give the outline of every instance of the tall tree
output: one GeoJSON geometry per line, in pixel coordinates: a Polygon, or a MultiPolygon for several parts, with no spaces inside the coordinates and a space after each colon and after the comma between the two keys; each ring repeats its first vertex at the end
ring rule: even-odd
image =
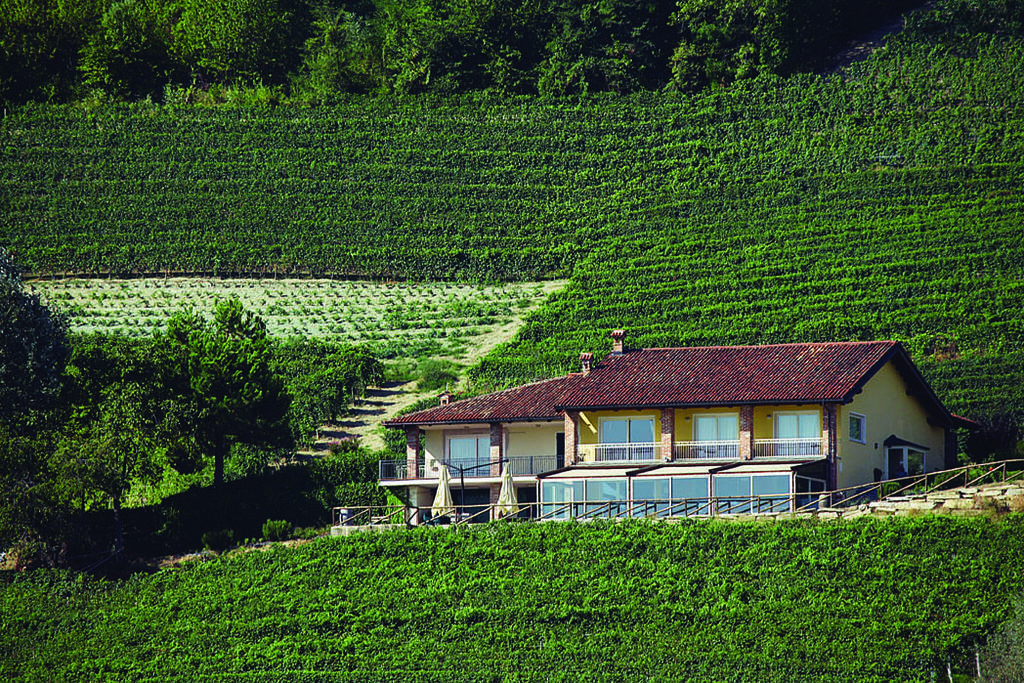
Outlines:
{"type": "Polygon", "coordinates": [[[179,314],[170,321],[166,335],[168,350],[166,382],[173,392],[177,387],[191,404],[191,419],[188,425],[193,441],[214,458],[214,485],[220,485],[224,478],[224,461],[233,443],[276,447],[290,444],[291,440],[286,418],[290,400],[280,379],[272,372],[270,365],[270,346],[263,319],[245,310],[236,298],[217,304],[213,325],[190,313],[179,314]]]}

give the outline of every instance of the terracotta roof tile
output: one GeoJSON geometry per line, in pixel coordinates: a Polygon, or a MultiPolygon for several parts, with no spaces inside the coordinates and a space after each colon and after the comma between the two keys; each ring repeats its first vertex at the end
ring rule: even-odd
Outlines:
{"type": "Polygon", "coordinates": [[[896,341],[786,344],[764,346],[696,347],[639,350],[609,356],[596,367],[586,379],[566,395],[557,406],[575,409],[606,407],[651,406],[840,401],[848,398],[899,347],[896,341]]]}
{"type": "Polygon", "coordinates": [[[386,422],[386,426],[399,426],[409,424],[431,424],[562,419],[562,413],[554,406],[584,378],[579,373],[536,382],[506,390],[453,402],[449,404],[407,414],[386,422]]]}
{"type": "MultiPolygon", "coordinates": [[[[886,361],[897,355],[901,366],[913,366],[897,341],[813,343],[754,346],[692,347],[636,350],[607,356],[588,375],[574,374],[533,383],[405,415],[387,422],[387,426],[561,419],[562,409],[581,409],[678,406],[832,402],[849,400],[886,361]]],[[[936,397],[937,410],[946,413],[936,397]]]]}

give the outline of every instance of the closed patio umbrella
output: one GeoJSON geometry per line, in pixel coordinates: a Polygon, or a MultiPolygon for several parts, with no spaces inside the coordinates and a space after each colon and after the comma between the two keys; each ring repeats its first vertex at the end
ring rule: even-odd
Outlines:
{"type": "Polygon", "coordinates": [[[445,463],[441,465],[439,482],[435,498],[431,507],[432,517],[437,518],[446,516],[455,517],[455,510],[452,493],[450,487],[450,475],[448,467],[445,463]]]}
{"type": "Polygon", "coordinates": [[[514,515],[519,512],[512,476],[511,469],[507,461],[503,470],[500,492],[495,510],[497,518],[514,515]]]}

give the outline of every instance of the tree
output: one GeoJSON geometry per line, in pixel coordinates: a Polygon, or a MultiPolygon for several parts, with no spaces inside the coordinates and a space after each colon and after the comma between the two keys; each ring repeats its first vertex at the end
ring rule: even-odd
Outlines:
{"type": "Polygon", "coordinates": [[[4,250],[0,250],[0,424],[6,424],[12,432],[24,434],[40,426],[44,413],[55,405],[61,386],[61,379],[69,354],[67,339],[68,324],[66,317],[44,306],[38,295],[24,288],[20,270],[4,250]]]}
{"type": "Polygon", "coordinates": [[[193,417],[188,424],[182,424],[189,432],[194,442],[206,453],[212,453],[214,461],[214,486],[223,484],[225,459],[233,443],[280,447],[291,443],[286,417],[290,401],[281,381],[272,371],[270,365],[270,347],[263,319],[245,310],[236,298],[217,304],[212,326],[192,313],[177,314],[169,323],[165,339],[167,346],[165,386],[172,392],[178,392],[191,406],[180,409],[193,417]]]}
{"type": "Polygon", "coordinates": [[[136,481],[156,481],[161,472],[156,460],[154,416],[147,410],[147,400],[141,386],[133,383],[111,385],[104,393],[103,401],[95,408],[96,417],[81,423],[63,443],[57,454],[59,465],[59,480],[63,486],[78,489],[71,492],[83,500],[98,496],[110,502],[114,515],[115,555],[120,561],[124,547],[121,511],[122,500],[136,481]]]}

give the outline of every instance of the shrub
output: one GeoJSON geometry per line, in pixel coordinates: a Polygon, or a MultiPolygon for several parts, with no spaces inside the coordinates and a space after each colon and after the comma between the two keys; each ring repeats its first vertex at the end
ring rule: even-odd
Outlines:
{"type": "Polygon", "coordinates": [[[269,541],[282,541],[287,540],[292,537],[293,526],[286,520],[268,520],[263,524],[262,531],[263,538],[269,541]]]}
{"type": "Polygon", "coordinates": [[[234,544],[234,532],[230,529],[224,529],[220,530],[215,530],[204,533],[201,538],[204,548],[219,552],[226,550],[234,544]]]}

